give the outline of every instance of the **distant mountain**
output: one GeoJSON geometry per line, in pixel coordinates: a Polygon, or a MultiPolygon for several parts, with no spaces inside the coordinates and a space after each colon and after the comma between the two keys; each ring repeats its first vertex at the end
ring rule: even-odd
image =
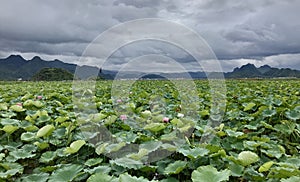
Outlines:
{"type": "Polygon", "coordinates": [[[260,67],[259,66],[258,71],[262,74],[263,74],[271,70],[272,68],[268,65],[264,65],[260,67]]]}
{"type": "Polygon", "coordinates": [[[232,72],[226,75],[229,78],[243,78],[247,77],[251,78],[256,77],[261,77],[262,75],[262,73],[252,64],[246,64],[248,65],[244,65],[239,68],[235,68],[232,72]]]}
{"type": "Polygon", "coordinates": [[[123,72],[114,74],[112,71],[111,74],[114,75],[116,75],[117,80],[118,79],[133,79],[137,78],[142,79],[175,79],[179,78],[188,79],[192,78],[197,79],[202,79],[206,78],[206,73],[204,72],[199,72],[175,73],[145,73],[139,72],[129,71],[127,72],[123,72]]]}
{"type": "MultiPolygon", "coordinates": [[[[211,72],[207,73],[203,72],[198,72],[176,73],[160,73],[152,74],[154,73],[147,74],[145,73],[143,74],[139,72],[123,72],[120,74],[118,74],[118,78],[131,79],[142,77],[141,79],[170,79],[183,78],[187,79],[191,78],[196,79],[206,79],[207,77],[212,78],[222,78],[224,73],[225,78],[276,78],[283,77],[296,78],[300,78],[300,71],[298,70],[294,70],[287,68],[283,68],[281,69],[277,68],[273,68],[268,65],[265,65],[258,68],[254,65],[249,63],[238,68],[236,68],[231,72],[223,73],[215,72],[211,72]]],[[[117,72],[113,73],[114,72],[110,73],[115,76],[117,72]]]]}
{"type": "Polygon", "coordinates": [[[265,65],[258,68],[254,65],[249,63],[246,65],[244,65],[239,68],[236,68],[232,71],[234,72],[225,73],[225,77],[228,78],[272,78],[287,77],[291,77],[300,78],[300,71],[298,70],[294,70],[287,68],[280,68],[282,69],[277,68],[273,68],[268,65],[265,65]]]}
{"type": "MultiPolygon", "coordinates": [[[[93,77],[98,74],[98,77],[106,79],[112,79],[116,77],[116,75],[118,79],[133,79],[137,78],[142,77],[141,79],[170,79],[185,78],[202,79],[206,79],[208,74],[210,78],[219,78],[222,73],[218,73],[210,72],[212,73],[198,72],[176,73],[153,73],[149,74],[145,73],[131,71],[129,72],[123,72],[119,74],[117,71],[106,70],[102,70],[100,74],[99,68],[91,66],[78,66],[74,64],[65,63],[57,59],[52,61],[46,61],[37,56],[30,60],[26,60],[18,55],[12,55],[4,59],[0,59],[0,80],[16,80],[21,77],[24,80],[30,80],[32,77],[34,75],[44,68],[59,68],[64,69],[73,74],[77,67],[77,72],[76,76],[80,75],[79,79],[85,79],[93,77]]],[[[295,77],[300,78],[300,71],[287,68],[273,68],[268,65],[265,65],[258,68],[254,65],[249,63],[249,64],[244,65],[239,68],[235,68],[232,72],[224,73],[224,78],[267,78],[290,77],[295,77]]]]}
{"type": "Polygon", "coordinates": [[[38,72],[44,68],[59,68],[64,69],[73,74],[75,73],[76,67],[81,79],[86,79],[92,76],[96,76],[98,72],[100,77],[111,78],[111,76],[107,74],[99,73],[99,68],[90,66],[78,66],[74,64],[65,63],[57,59],[52,61],[46,61],[37,56],[34,57],[30,60],[26,60],[22,57],[19,55],[12,55],[4,59],[0,59],[0,80],[16,80],[20,78],[24,80],[30,80],[34,74],[35,75],[38,72]]]}

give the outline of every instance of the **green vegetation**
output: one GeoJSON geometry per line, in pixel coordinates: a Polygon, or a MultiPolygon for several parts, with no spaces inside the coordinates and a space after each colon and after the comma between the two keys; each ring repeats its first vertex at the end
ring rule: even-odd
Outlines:
{"type": "Polygon", "coordinates": [[[66,70],[59,68],[44,68],[42,69],[32,77],[32,80],[37,81],[58,81],[69,80],[73,80],[74,76],[74,75],[66,70]]]}
{"type": "MultiPolygon", "coordinates": [[[[196,108],[199,116],[197,120],[190,119],[181,111],[180,102],[182,98],[171,83],[167,81],[138,81],[131,87],[130,94],[124,98],[111,98],[111,91],[112,81],[99,81],[97,87],[94,99],[97,113],[89,113],[84,120],[78,118],[72,98],[72,82],[0,82],[0,181],[87,181],[91,182],[102,181],[175,181],[215,182],[228,181],[239,182],[244,181],[295,182],[300,180],[300,149],[299,145],[300,137],[300,80],[275,80],[249,81],[227,80],[227,107],[222,123],[211,130],[216,135],[210,143],[200,143],[204,134],[206,123],[208,122],[211,108],[209,86],[207,81],[195,81],[198,90],[199,102],[191,106],[196,108]],[[103,124],[113,135],[117,142],[113,144],[101,140],[94,142],[86,138],[83,132],[95,135],[101,134],[100,130],[90,133],[82,128],[86,122],[103,124]],[[147,157],[160,148],[173,153],[160,160],[145,162],[147,157]],[[125,157],[112,157],[108,155],[119,151],[129,144],[139,144],[139,148],[134,152],[124,153],[125,157]],[[180,146],[175,146],[173,141],[177,140],[175,131],[183,131],[191,129],[192,135],[184,137],[180,146]],[[133,115],[120,115],[115,109],[119,104],[123,110],[133,113],[133,115]]],[[[88,105],[77,103],[76,109],[88,108],[88,105]]],[[[92,94],[88,88],[83,94],[92,94]]]]}

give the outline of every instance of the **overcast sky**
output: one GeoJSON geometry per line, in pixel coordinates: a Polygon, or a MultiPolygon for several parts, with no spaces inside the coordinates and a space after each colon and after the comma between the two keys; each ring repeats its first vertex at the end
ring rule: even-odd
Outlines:
{"type": "MultiPolygon", "coordinates": [[[[59,59],[66,62],[80,64],[101,65],[96,57],[88,57],[84,63],[79,59],[89,44],[98,36],[111,27],[132,20],[144,18],[159,18],[173,21],[183,25],[197,32],[208,44],[219,60],[224,71],[230,71],[235,67],[248,63],[252,63],[258,66],[266,64],[276,67],[288,67],[300,70],[300,0],[294,0],[98,0],[42,0],[0,0],[0,57],[4,58],[12,54],[19,54],[28,60],[37,55],[48,60],[59,59]]],[[[194,70],[195,66],[191,56],[187,52],[173,45],[157,41],[141,41],[132,43],[120,48],[111,56],[106,65],[108,69],[118,69],[125,65],[128,61],[144,55],[157,54],[172,58],[189,70],[194,70]]],[[[151,64],[164,65],[163,61],[154,59],[151,64]]]]}

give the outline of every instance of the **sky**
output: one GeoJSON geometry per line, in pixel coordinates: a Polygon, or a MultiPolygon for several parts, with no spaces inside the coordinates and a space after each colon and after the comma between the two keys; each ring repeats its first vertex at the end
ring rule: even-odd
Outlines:
{"type": "MultiPolygon", "coordinates": [[[[70,63],[103,66],[104,68],[117,70],[126,67],[130,62],[137,67],[151,65],[151,69],[159,68],[163,70],[171,69],[172,59],[189,71],[197,71],[198,65],[189,51],[177,45],[156,40],[144,40],[133,42],[129,42],[115,50],[106,61],[94,54],[87,54],[89,47],[99,36],[117,26],[138,19],[144,19],[155,18],[172,22],[192,30],[203,39],[202,45],[208,47],[216,57],[224,72],[232,71],[234,67],[239,67],[245,64],[250,63],[260,66],[267,64],[274,67],[300,69],[300,0],[221,0],[97,0],[43,0],[12,0],[6,1],[0,0],[0,57],[4,58],[12,54],[19,54],[28,60],[37,55],[46,60],[58,59],[70,63]],[[149,55],[160,55],[161,59],[157,56],[146,56],[149,55]],[[142,58],[148,59],[139,62],[142,58]]],[[[114,37],[125,38],[126,30],[130,30],[131,26],[123,29],[125,33],[116,32],[112,34],[108,43],[102,46],[108,50],[111,42],[121,40],[114,37]]],[[[161,25],[155,28],[155,32],[161,32],[167,37],[183,37],[184,33],[179,36],[172,33],[168,26],[161,25]]],[[[201,64],[210,65],[210,59],[206,59],[201,64]]],[[[196,45],[195,41],[191,41],[190,45],[196,45]]],[[[147,31],[141,27],[140,31],[147,31]]],[[[192,39],[187,36],[186,40],[192,39]]]]}

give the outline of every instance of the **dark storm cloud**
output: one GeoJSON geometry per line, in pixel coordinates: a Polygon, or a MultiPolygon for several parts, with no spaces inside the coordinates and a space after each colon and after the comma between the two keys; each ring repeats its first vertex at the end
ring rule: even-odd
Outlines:
{"type": "Polygon", "coordinates": [[[105,10],[106,6],[97,5],[93,4],[93,0],[88,3],[78,0],[70,1],[59,1],[55,0],[51,1],[42,1],[30,0],[26,1],[16,0],[1,3],[0,12],[0,19],[1,23],[0,32],[1,37],[11,40],[30,41],[53,43],[53,44],[69,42],[90,42],[98,33],[113,25],[115,21],[109,19],[110,15],[109,10],[105,10]],[[107,17],[109,18],[102,18],[107,17]]]}
{"type": "MultiPolygon", "coordinates": [[[[68,0],[64,1],[54,0],[41,1],[37,0],[13,0],[1,2],[0,11],[0,55],[5,57],[12,53],[18,53],[26,55],[43,55],[48,58],[67,58],[70,62],[72,58],[79,58],[89,43],[104,31],[113,26],[123,22],[140,18],[161,18],[171,20],[182,24],[194,30],[205,39],[220,60],[225,70],[229,70],[246,62],[252,62],[259,65],[263,62],[280,67],[288,66],[289,67],[300,68],[299,58],[300,48],[300,27],[299,14],[300,1],[294,0],[279,1],[271,0],[228,0],[224,1],[214,0],[192,0],[188,1],[182,0],[100,0],[68,0]]],[[[161,54],[175,58],[184,64],[190,64],[190,70],[194,67],[190,55],[169,45],[156,42],[136,43],[120,49],[111,58],[111,65],[120,65],[127,60],[145,54],[161,54]]],[[[90,58],[88,63],[97,64],[97,59],[90,58]]],[[[78,59],[74,60],[78,64],[78,59]]]]}
{"type": "Polygon", "coordinates": [[[227,40],[237,45],[245,44],[244,48],[237,54],[242,54],[250,56],[266,56],[275,54],[300,53],[300,38],[299,34],[300,28],[300,22],[297,21],[299,14],[297,10],[300,5],[299,1],[295,2],[295,4],[283,3],[276,6],[272,6],[267,8],[262,11],[258,12],[251,17],[245,21],[233,27],[223,34],[226,39],[227,40]]]}

